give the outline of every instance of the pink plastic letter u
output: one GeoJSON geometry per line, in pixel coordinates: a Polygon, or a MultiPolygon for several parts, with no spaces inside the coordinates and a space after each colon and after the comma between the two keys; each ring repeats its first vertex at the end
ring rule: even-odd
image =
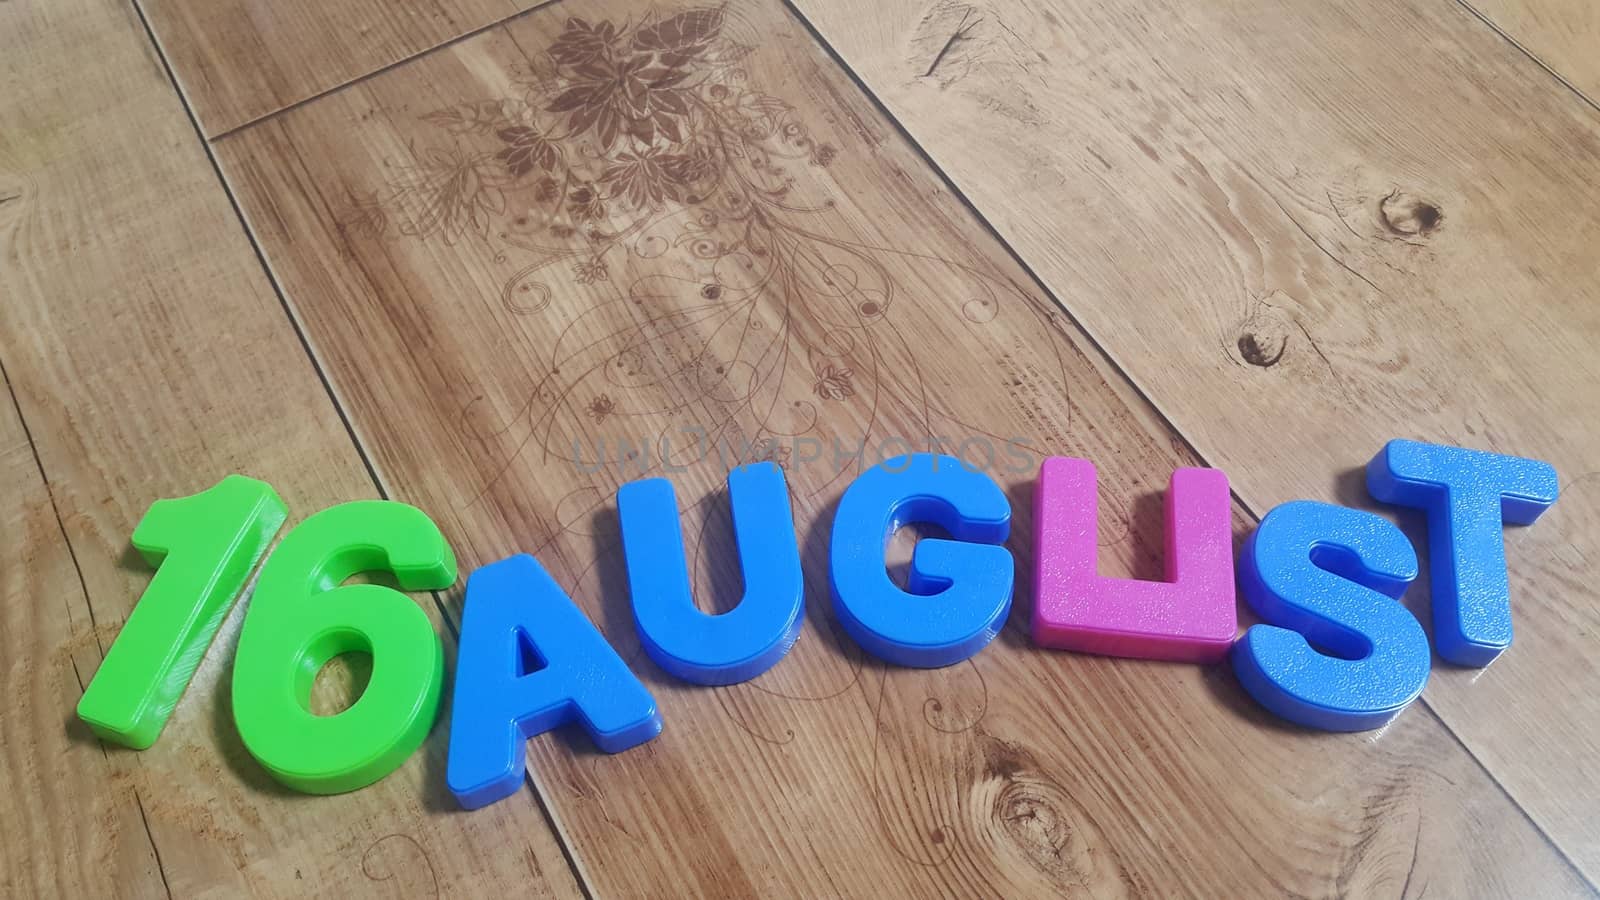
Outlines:
{"type": "Polygon", "coordinates": [[[1118,656],[1196,662],[1216,662],[1225,656],[1236,635],[1236,605],[1227,477],[1220,469],[1184,468],[1174,471],[1165,500],[1167,582],[1112,579],[1097,575],[1097,478],[1094,464],[1078,458],[1050,457],[1041,466],[1035,501],[1035,600],[1032,621],[1032,639],[1040,646],[1118,656]]]}

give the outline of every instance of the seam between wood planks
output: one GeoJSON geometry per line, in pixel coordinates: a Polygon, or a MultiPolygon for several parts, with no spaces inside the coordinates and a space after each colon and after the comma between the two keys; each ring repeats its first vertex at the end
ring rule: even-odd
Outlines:
{"type": "MultiPolygon", "coordinates": [[[[102,661],[105,655],[94,613],[89,591],[47,473],[17,395],[15,383],[10,379],[2,358],[0,360],[0,380],[5,383],[8,395],[33,458],[64,545],[71,561],[90,620],[91,631],[102,661]]],[[[158,872],[169,900],[173,897],[169,880],[145,812],[141,794],[135,785],[133,794],[158,872]]],[[[86,687],[74,658],[72,662],[73,672],[81,693],[86,687]]],[[[104,741],[96,737],[95,741],[105,759],[109,760],[110,756],[104,741]]],[[[71,608],[68,602],[68,624],[71,629],[71,608]]]]}
{"type": "MultiPolygon", "coordinates": [[[[138,0],[129,0],[137,12],[215,172],[281,304],[380,495],[388,499],[386,487],[373,464],[269,263],[212,150],[212,142],[451,46],[559,2],[554,0],[511,14],[210,136],[206,136],[138,0]]],[[[1143,389],[1046,284],[936,161],[791,0],[783,0],[783,5],[807,33],[971,215],[1033,282],[1036,289],[1067,317],[1077,332],[1195,458],[1209,465],[1208,459],[1174,423],[1165,410],[1143,389]]],[[[1530,813],[1519,800],[1424,697],[1420,704],[1576,875],[1594,891],[1600,889],[1530,813]]],[[[1487,26],[1528,59],[1559,81],[1584,103],[1600,112],[1600,105],[1464,0],[1455,3],[1487,26]]],[[[588,881],[550,807],[530,772],[527,779],[574,875],[575,882],[586,896],[594,897],[588,881]]],[[[457,628],[437,592],[433,598],[452,637],[458,637],[457,628]]],[[[1260,513],[1230,487],[1231,496],[1252,519],[1259,521],[1260,513]]]]}
{"type": "MultiPolygon", "coordinates": [[[[359,76],[349,79],[210,135],[206,134],[197,124],[196,128],[203,140],[216,141],[287,112],[387,72],[419,58],[454,45],[506,24],[524,15],[557,3],[560,0],[546,0],[529,8],[517,10],[505,16],[383,65],[359,76]]],[[[153,42],[161,46],[147,20],[145,26],[153,42]]],[[[187,96],[183,94],[177,78],[173,77],[174,85],[184,97],[184,106],[189,107],[187,96]]],[[[174,74],[169,64],[168,69],[169,76],[174,74]]],[[[162,50],[163,64],[167,62],[162,50]]],[[[145,16],[140,7],[141,20],[145,16]]]]}
{"type": "MultiPolygon", "coordinates": [[[[382,499],[391,499],[388,489],[361,440],[335,388],[322,365],[243,211],[189,100],[174,72],[164,47],[150,24],[140,0],[129,0],[207,158],[217,183],[222,190],[307,358],[321,383],[372,483],[382,499]]],[[[563,830],[559,827],[545,793],[536,781],[531,768],[524,775],[546,825],[553,834],[571,873],[574,883],[585,897],[593,900],[594,894],[563,830]]],[[[243,127],[363,80],[395,66],[501,24],[547,4],[527,9],[395,63],[252,121],[243,127]]],[[[432,591],[431,596],[445,628],[459,648],[459,630],[439,592],[432,591]]],[[[151,834],[152,848],[159,862],[159,851],[151,834]]]]}
{"type": "Polygon", "coordinates": [[[1488,16],[1479,10],[1466,0],[1455,0],[1456,4],[1474,17],[1568,89],[1584,103],[1600,113],[1600,102],[1593,98],[1535,53],[1503,29],[1488,16]]]}
{"type": "MultiPolygon", "coordinates": [[[[1082,323],[1072,311],[1045,283],[1035,270],[1005,238],[960,187],[828,41],[792,0],[782,0],[783,5],[846,76],[978,223],[1029,277],[1038,291],[1063,313],[1073,327],[1095,351],[1196,459],[1206,466],[1212,465],[1165,411],[1082,323]]],[[[1493,771],[1489,769],[1463,739],[1424,697],[1418,703],[1438,723],[1578,878],[1593,891],[1600,895],[1600,887],[1531,814],[1493,771]]],[[[1230,494],[1253,521],[1260,522],[1261,513],[1244,499],[1230,483],[1230,494]]],[[[1574,88],[1575,92],[1586,101],[1592,103],[1574,88]]],[[[1464,0],[1455,1],[1465,7],[1464,0]]]]}

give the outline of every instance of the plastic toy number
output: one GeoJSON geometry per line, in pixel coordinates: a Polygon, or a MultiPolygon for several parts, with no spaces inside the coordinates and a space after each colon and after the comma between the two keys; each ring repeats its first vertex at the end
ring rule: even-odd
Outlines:
{"type": "Polygon", "coordinates": [[[132,545],[157,571],[78,704],[78,715],[101,738],[136,749],[150,748],[160,734],[242,586],[285,519],[286,507],[268,483],[232,474],[207,490],[187,497],[158,500],[152,504],[132,534],[132,545]]]}
{"type": "Polygon", "coordinates": [[[455,581],[457,567],[451,550],[435,524],[415,507],[387,501],[360,501],[332,507],[309,517],[289,534],[264,566],[239,639],[233,681],[234,718],[247,749],[272,775],[287,786],[309,793],[338,793],[366,786],[394,770],[420,745],[437,716],[443,677],[442,644],[428,617],[413,599],[382,585],[341,583],[358,572],[390,571],[405,590],[443,589],[455,581]],[[347,709],[332,716],[317,716],[308,705],[315,674],[333,657],[354,650],[372,655],[372,674],[364,693],[347,709]]]}
{"type": "MultiPolygon", "coordinates": [[[[1400,599],[1420,569],[1414,548],[1399,527],[1372,513],[1311,501],[1286,502],[1264,515],[1239,556],[1235,586],[1229,481],[1218,469],[1178,469],[1166,497],[1167,577],[1162,582],[1113,579],[1097,574],[1097,475],[1088,459],[1046,458],[1036,484],[1033,637],[1041,647],[1205,663],[1230,658],[1242,688],[1271,713],[1309,728],[1346,732],[1382,727],[1422,694],[1433,662],[1428,634],[1400,599]],[[1235,640],[1237,592],[1263,621],[1235,640]]],[[[358,573],[387,572],[406,591],[445,589],[456,580],[456,558],[437,526],[414,506],[363,500],[322,510],[294,528],[264,565],[239,636],[231,684],[235,723],[248,751],[279,782],[303,793],[330,794],[358,790],[395,770],[422,744],[438,715],[444,678],[443,646],[431,620],[414,599],[388,586],[344,583],[358,573]],[[309,704],[318,672],[346,652],[371,655],[371,678],[359,697],[341,713],[318,715],[309,704]]],[[[827,547],[831,596],[841,628],[867,652],[894,665],[933,669],[970,659],[997,637],[1011,612],[1016,562],[1009,547],[1011,500],[994,478],[952,456],[913,452],[863,469],[839,498],[827,547]],[[903,586],[890,576],[885,553],[898,529],[917,523],[946,532],[917,541],[903,586]]],[[[463,807],[478,808],[517,793],[525,779],[525,742],[562,724],[578,723],[604,752],[620,752],[656,738],[664,719],[651,693],[538,559],[519,553],[473,572],[465,596],[446,781],[463,807]]],[[[131,542],[157,571],[78,704],[78,714],[101,738],[142,750],[156,741],[236,596],[286,518],[285,506],[268,484],[234,474],[199,494],[152,503],[131,542]]],[[[763,462],[730,471],[727,488],[746,594],[734,610],[709,616],[694,604],[674,487],[661,477],[629,482],[616,495],[635,627],[644,650],[666,673],[694,684],[727,685],[751,679],[776,665],[798,638],[806,583],[784,471],[763,462]]],[[[1440,657],[1458,664],[1484,666],[1512,642],[1503,524],[1529,524],[1557,500],[1557,472],[1543,461],[1395,439],[1369,463],[1366,481],[1374,499],[1427,511],[1431,547],[1433,635],[1440,657]]]]}

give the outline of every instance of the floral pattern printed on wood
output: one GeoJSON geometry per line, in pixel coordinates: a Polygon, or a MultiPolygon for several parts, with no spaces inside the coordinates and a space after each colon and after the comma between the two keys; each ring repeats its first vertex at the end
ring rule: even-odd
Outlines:
{"type": "MultiPolygon", "coordinates": [[[[1102,465],[1102,541],[1120,561],[1161,553],[1161,493],[1172,467],[1197,463],[1183,442],[1081,336],[1035,296],[1028,274],[959,202],[781,2],[740,0],[661,30],[688,54],[679,62],[634,36],[685,13],[617,0],[572,0],[540,9],[218,141],[218,157],[351,423],[391,489],[438,515],[468,567],[516,551],[534,552],[656,693],[672,724],[662,740],[613,758],[558,737],[529,742],[535,784],[596,894],[760,894],[781,872],[808,895],[1139,896],[1237,882],[1282,895],[1408,883],[1459,894],[1477,885],[1560,883],[1561,861],[1433,716],[1405,717],[1376,744],[1286,733],[1222,672],[1037,652],[1013,626],[969,664],[928,672],[893,669],[861,657],[832,626],[825,579],[832,502],[847,481],[783,434],[842,439],[963,440],[996,432],[1027,439],[1029,451],[1082,455],[1102,465]],[[689,427],[767,447],[786,462],[808,583],[807,629],[784,662],[751,683],[712,690],[675,684],[639,655],[611,504],[619,479],[667,474],[684,500],[683,529],[698,601],[716,611],[738,600],[741,585],[721,483],[727,468],[677,439],[689,427]],[[672,466],[590,468],[598,438],[655,436],[673,439],[672,466]],[[624,106],[551,48],[610,55],[624,106]],[[655,158],[659,197],[604,175],[624,155],[655,158]],[[679,70],[688,116],[639,97],[658,69],[679,70]],[[716,175],[686,184],[659,160],[709,146],[716,175]],[[563,462],[578,439],[588,441],[584,466],[563,462]],[[601,108],[620,110],[607,148],[601,108]],[[808,141],[821,155],[783,138],[783,122],[808,141]],[[1282,841],[1283,822],[1296,822],[1301,840],[1282,841]],[[576,87],[572,109],[549,109],[576,87]]],[[[1074,276],[1057,285],[1068,305],[1103,303],[1117,280],[1074,276]]],[[[1014,501],[1013,547],[1028,546],[1027,476],[1001,475],[1014,501]]],[[[1057,267],[1077,272],[1139,259],[1139,241],[1057,267]]],[[[1159,331],[1171,296],[1146,294],[1129,321],[1159,331]]],[[[940,43],[978,18],[935,3],[940,43]]],[[[1000,25],[987,14],[964,46],[987,53],[1000,25]]],[[[408,858],[402,841],[381,844],[368,870],[408,858]]],[[[1017,196],[1046,169],[1008,168],[1017,196]]],[[[1205,228],[1168,248],[1211,247],[1205,228]]],[[[1015,626],[1027,618],[1024,565],[1015,626]]],[[[1221,274],[1205,290],[1232,296],[1221,274]]]]}
{"type": "MultiPolygon", "coordinates": [[[[338,219],[347,242],[435,241],[459,259],[465,246],[485,250],[500,274],[499,302],[508,322],[530,321],[532,388],[514,415],[488,401],[462,410],[466,436],[502,469],[456,502],[467,508],[513,486],[531,470],[570,488],[519,545],[560,569],[558,576],[630,665],[648,665],[629,620],[615,616],[606,574],[622,571],[621,547],[604,512],[619,482],[710,461],[719,481],[726,465],[769,459],[787,469],[807,564],[808,632],[785,666],[754,681],[706,693],[720,713],[764,746],[783,747],[824,717],[804,707],[860,694],[873,709],[870,730],[856,743],[880,834],[912,866],[940,866],[955,854],[965,824],[952,819],[946,799],[964,792],[965,769],[993,739],[982,726],[990,701],[982,671],[972,662],[935,673],[899,673],[864,658],[831,614],[821,543],[832,502],[854,473],[880,456],[930,448],[961,455],[994,472],[1066,443],[1070,405],[1058,314],[1010,280],[997,277],[982,252],[963,253],[920,197],[901,209],[873,162],[844,156],[873,146],[848,132],[826,140],[815,135],[832,114],[770,94],[751,79],[756,53],[783,52],[783,42],[741,21],[736,7],[646,13],[624,22],[573,13],[514,73],[515,94],[410,112],[403,124],[415,141],[385,190],[353,197],[338,219]],[[978,365],[999,379],[990,391],[970,390],[978,365]],[[865,176],[870,201],[852,199],[844,184],[865,176]],[[889,233],[936,248],[891,247],[889,233]],[[932,772],[918,765],[930,752],[948,762],[932,772]]],[[[686,511],[683,525],[696,597],[714,602],[740,593],[736,561],[710,551],[732,539],[728,505],[715,494],[686,511]]],[[[1030,541],[1027,510],[1018,507],[1012,544],[1030,541]]],[[[891,565],[904,566],[912,541],[904,534],[890,550],[891,565]]]]}
{"type": "MultiPolygon", "coordinates": [[[[516,75],[520,95],[462,102],[421,114],[440,143],[418,148],[386,191],[352,198],[339,223],[347,235],[484,242],[509,271],[499,299],[515,315],[549,311],[553,292],[583,285],[599,293],[564,328],[544,377],[515,421],[488,427],[487,440],[519,428],[518,448],[534,445],[545,459],[592,464],[607,435],[629,442],[649,428],[643,458],[692,463],[714,446],[732,447],[732,462],[768,458],[787,463],[793,451],[784,441],[804,435],[851,450],[890,437],[926,438],[937,427],[1004,438],[953,420],[923,384],[905,386],[916,407],[909,425],[875,433],[888,357],[914,358],[886,316],[901,289],[894,269],[912,265],[951,287],[962,322],[978,327],[992,320],[1013,288],[962,262],[854,241],[826,215],[836,207],[822,172],[839,157],[834,144],[814,138],[795,106],[754,86],[742,64],[757,47],[724,8],[698,8],[618,23],[570,16],[556,38],[516,75]],[[823,416],[819,406],[850,403],[860,414],[823,416]]],[[[810,487],[819,491],[860,466],[847,460],[810,487]]],[[[1021,307],[1044,318],[1031,299],[1021,307]]]]}

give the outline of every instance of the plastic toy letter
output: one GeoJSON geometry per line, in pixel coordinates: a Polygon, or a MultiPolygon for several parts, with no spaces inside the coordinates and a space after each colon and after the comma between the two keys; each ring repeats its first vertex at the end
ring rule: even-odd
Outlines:
{"type": "Polygon", "coordinates": [[[801,629],[804,583],[786,483],[781,468],[769,461],[733,469],[728,476],[728,491],[746,591],[738,607],[717,616],[704,613],[694,605],[674,490],[669,480],[657,478],[632,482],[621,487],[617,499],[635,622],[644,649],[662,669],[683,680],[706,685],[724,685],[750,680],[776,664],[794,644],[801,629]]]}
{"type": "Polygon", "coordinates": [[[1015,566],[1010,552],[1000,544],[1009,534],[1010,505],[1002,489],[983,472],[971,469],[954,456],[923,454],[891,458],[863,472],[845,491],[834,518],[830,552],[832,588],[836,611],[847,633],[869,653],[899,665],[928,668],[952,665],[975,655],[1001,630],[1011,607],[1015,566]],[[886,542],[900,526],[912,523],[932,523],[944,528],[955,540],[924,538],[915,546],[908,580],[909,594],[890,579],[885,562],[886,542]]]}
{"type": "Polygon", "coordinates": [[[657,737],[663,727],[653,697],[536,559],[523,553],[478,569],[468,579],[455,688],[447,772],[448,787],[466,809],[479,808],[515,793],[523,783],[526,740],[577,718],[602,750],[617,753],[657,737]]]}
{"type": "Polygon", "coordinates": [[[1252,626],[1235,646],[1231,656],[1240,682],[1253,697],[1275,714],[1302,725],[1331,731],[1357,731],[1381,727],[1420,695],[1430,672],[1431,652],[1421,625],[1397,599],[1417,576],[1418,562],[1410,543],[1396,526],[1375,514],[1312,501],[1294,501],[1270,510],[1248,541],[1240,559],[1240,585],[1250,606],[1270,624],[1252,626]]]}
{"type": "Polygon", "coordinates": [[[1119,656],[1210,663],[1224,659],[1236,636],[1237,624],[1228,482],[1224,472],[1207,468],[1180,468],[1173,473],[1165,501],[1167,582],[1110,579],[1097,575],[1097,482],[1094,464],[1079,458],[1051,457],[1042,463],[1035,498],[1035,601],[1032,622],[1033,641],[1040,646],[1119,656]]]}
{"type": "Polygon", "coordinates": [[[78,715],[101,738],[136,749],[146,749],[156,741],[233,602],[286,517],[286,507],[269,484],[232,474],[204,492],[185,497],[154,501],[133,532],[131,544],[157,570],[78,704],[78,715]]]}
{"type": "Polygon", "coordinates": [[[1390,441],[1367,466],[1368,491],[1379,501],[1427,511],[1435,644],[1441,658],[1459,665],[1486,666],[1511,644],[1513,636],[1502,522],[1530,524],[1557,500],[1558,484],[1555,469],[1545,462],[1479,451],[1403,440],[1390,441]]]}
{"type": "Polygon", "coordinates": [[[264,566],[237,643],[232,697],[236,724],[247,750],[280,782],[302,792],[324,794],[351,791],[373,783],[398,767],[421,744],[436,718],[443,678],[442,645],[428,616],[413,599],[385,585],[341,583],[362,572],[390,572],[404,590],[440,590],[454,583],[457,569],[452,551],[434,523],[417,508],[390,501],[358,501],[327,508],[293,528],[264,566]],[[360,697],[346,710],[326,717],[312,713],[308,703],[316,674],[331,659],[349,651],[372,655],[372,677],[360,697]]]}

